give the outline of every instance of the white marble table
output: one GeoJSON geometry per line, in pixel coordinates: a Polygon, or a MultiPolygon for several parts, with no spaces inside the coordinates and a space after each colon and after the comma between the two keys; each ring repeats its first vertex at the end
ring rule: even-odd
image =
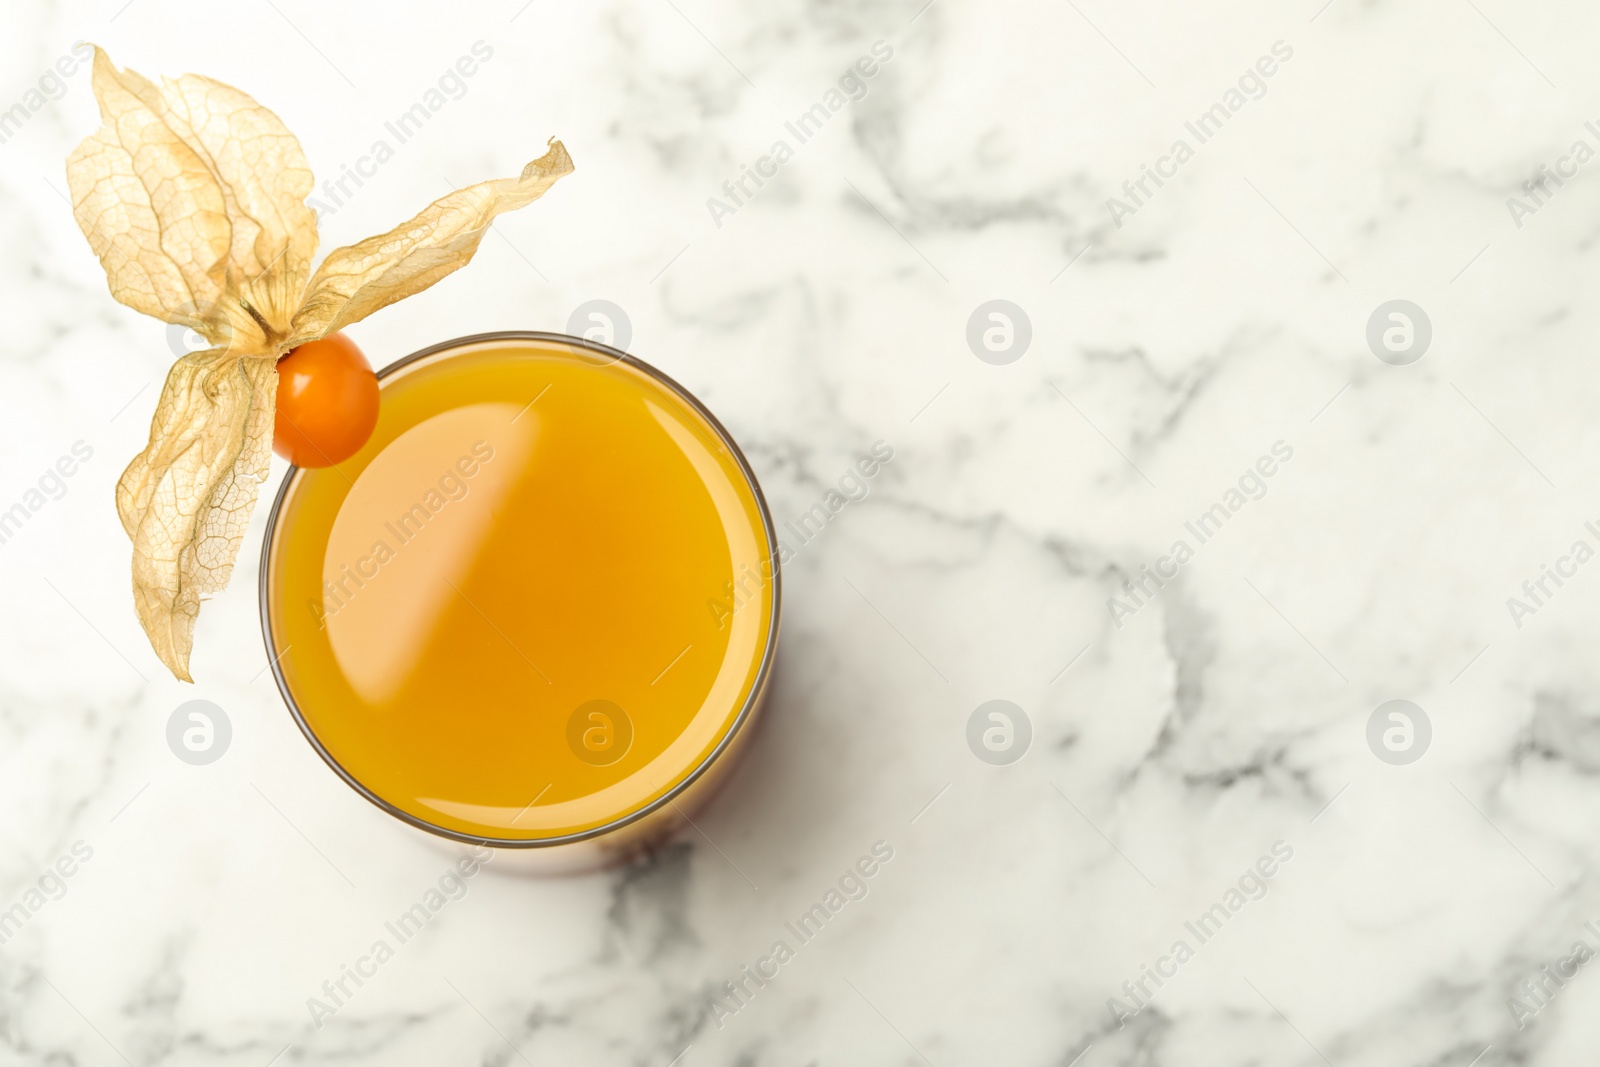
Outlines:
{"type": "Polygon", "coordinates": [[[1590,1064],[1600,977],[1571,957],[1600,950],[1595,826],[1600,823],[1600,568],[1572,546],[1600,547],[1597,226],[1600,140],[1599,8],[1578,3],[1058,4],[904,0],[845,5],[659,0],[410,5],[364,20],[332,4],[100,0],[8,10],[0,115],[4,340],[0,385],[0,511],[25,505],[0,549],[0,903],[16,920],[0,951],[0,1064],[560,1064],[701,1065],[1590,1064]],[[512,172],[560,135],[579,167],[546,201],[502,221],[472,268],[351,331],[379,363],[446,337],[498,328],[562,329],[585,300],[613,300],[630,317],[633,350],[696,390],[744,444],[781,522],[803,514],[878,440],[894,459],[790,564],[777,691],[748,762],[693,832],[625,870],[540,882],[486,870],[317,1027],[307,1006],[442,874],[450,857],[389,820],[330,775],[297,731],[265,672],[254,591],[263,507],[233,585],[202,614],[193,688],[167,678],[136,627],[111,486],[138,447],[171,353],[163,326],[113,303],[63,200],[62,159],[97,123],[85,73],[39,80],[83,38],[147,75],[203,71],[252,91],[297,130],[319,175],[369,174],[324,195],[326,245],[385,229],[452,185],[512,172]],[[175,705],[198,696],[227,709],[232,746],[209,767],[175,760],[163,733],[175,705]],[[1023,759],[991,766],[967,746],[968,718],[991,699],[1023,708],[1033,735],[1023,759]],[[381,166],[361,160],[477,41],[493,52],[381,166]],[[1377,358],[1366,337],[1375,308],[1411,300],[1432,324],[1428,349],[1377,358]],[[786,931],[877,843],[893,858],[809,941],[786,931]],[[1021,355],[968,347],[968,317],[991,299],[1023,309],[1032,338],[1021,355]],[[781,938],[794,950],[768,983],[725,995],[781,938]],[[1424,755],[1420,719],[1368,721],[1388,700],[1413,701],[1432,727],[1424,755]],[[870,78],[840,80],[881,41],[870,78]]]}

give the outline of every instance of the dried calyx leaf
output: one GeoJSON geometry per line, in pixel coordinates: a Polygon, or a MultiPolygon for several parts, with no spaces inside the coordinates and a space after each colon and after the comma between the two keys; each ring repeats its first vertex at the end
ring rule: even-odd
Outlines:
{"type": "Polygon", "coordinates": [[[318,240],[315,215],[305,204],[314,178],[297,140],[274,114],[238,89],[192,73],[157,86],[132,71],[118,71],[97,47],[92,80],[104,125],[75,149],[66,164],[75,217],[105,269],[113,297],[138,311],[194,329],[214,347],[180,358],[169,373],[153,418],[147,448],[125,470],[116,489],[119,515],[132,543],[135,608],[156,652],[177,677],[185,680],[200,598],[226,586],[269,462],[276,390],[276,360],[294,347],[328,334],[424,289],[469,262],[496,214],[528,205],[574,167],[559,141],[515,178],[484,182],[446,195],[391,232],[333,251],[310,277],[318,240]]]}
{"type": "Polygon", "coordinates": [[[148,446],[126,469],[117,485],[117,506],[125,529],[134,545],[133,582],[136,611],[156,652],[178,677],[188,680],[187,661],[201,596],[224,588],[239,551],[259,487],[269,469],[276,374],[274,358],[256,355],[239,357],[219,348],[184,355],[172,368],[157,407],[148,446]]]}
{"type": "Polygon", "coordinates": [[[518,209],[539,198],[554,182],[574,169],[563,144],[553,141],[546,155],[529,163],[517,178],[486,181],[446,195],[389,232],[330,252],[316,271],[294,320],[289,348],[328,334],[427,288],[470,261],[493,219],[503,212],[518,209]]]}

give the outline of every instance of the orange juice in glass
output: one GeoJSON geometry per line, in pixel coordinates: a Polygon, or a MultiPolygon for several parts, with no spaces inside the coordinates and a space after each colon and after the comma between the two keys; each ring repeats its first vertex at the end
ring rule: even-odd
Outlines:
{"type": "Polygon", "coordinates": [[[782,590],[775,532],[760,489],[742,453],[710,413],[668,377],[632,357],[592,342],[542,333],[499,333],[461,339],[424,350],[381,371],[381,413],[371,440],[349,461],[319,470],[292,468],[273,506],[260,569],[263,630],[279,688],[310,743],[352,787],[395,817],[446,838],[515,851],[547,869],[591,867],[664,834],[716,785],[749,730],[771,677],[782,590]]]}

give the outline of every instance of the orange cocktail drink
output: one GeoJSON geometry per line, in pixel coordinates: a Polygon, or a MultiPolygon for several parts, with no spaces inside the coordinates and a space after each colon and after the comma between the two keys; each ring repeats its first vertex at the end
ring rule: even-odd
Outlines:
{"type": "Polygon", "coordinates": [[[633,843],[666,826],[709,782],[756,709],[770,672],[778,622],[777,544],[763,499],[745,460],[720,425],[682,389],[644,364],[600,346],[552,335],[499,333],[421,352],[382,373],[380,419],[371,440],[349,461],[320,470],[293,469],[274,508],[262,569],[263,626],[283,694],[314,747],[358,790],[395,816],[444,836],[509,848],[558,848],[588,841],[591,854],[633,843]]]}

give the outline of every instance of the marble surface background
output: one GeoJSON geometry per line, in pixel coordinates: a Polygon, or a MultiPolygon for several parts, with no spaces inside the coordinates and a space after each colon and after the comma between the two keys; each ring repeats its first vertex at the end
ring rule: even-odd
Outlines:
{"type": "Polygon", "coordinates": [[[75,444],[92,453],[0,551],[0,909],[22,902],[30,919],[0,947],[0,1064],[609,1064],[652,1065],[1575,1064],[1592,1062],[1600,950],[1599,567],[1574,545],[1600,546],[1600,374],[1594,370],[1600,226],[1600,134],[1599,8],[1574,2],[1319,0],[1207,3],[631,0],[390,5],[380,15],[302,1],[99,0],[8,9],[0,106],[25,110],[1,148],[0,510],[21,501],[75,444]],[[111,487],[142,439],[171,351],[164,327],[114,303],[64,201],[63,157],[97,123],[86,74],[39,81],[81,39],[147,75],[202,71],[243,87],[283,115],[321,176],[351,165],[478,40],[494,55],[362,188],[324,216],[325,246],[383,230],[453,185],[513,172],[558,134],[579,166],[543,203],[502,220],[473,267],[351,331],[378,363],[447,337],[496,328],[562,329],[584,301],[606,298],[626,310],[636,351],[698,392],[746,447],[780,521],[803,513],[878,439],[896,458],[786,570],[784,637],[774,698],[746,765],[692,831],[626,869],[540,882],[488,870],[319,1029],[306,1002],[437,881],[451,857],[368,806],[326,770],[293,726],[265,670],[254,596],[262,507],[232,587],[202,613],[192,689],[167,678],[136,627],[111,487]],[[880,840],[894,856],[828,926],[734,1012],[725,989],[880,840]],[[175,760],[163,733],[174,706],[197,696],[227,709],[232,747],[204,768],[175,760]],[[996,698],[1024,709],[1033,735],[1022,759],[995,767],[968,748],[969,717],[996,698]],[[1395,298],[1422,308],[1433,336],[1420,360],[1396,366],[1368,346],[1368,318],[1395,298]],[[996,298],[1025,313],[1032,341],[1008,364],[977,358],[968,318],[996,298]],[[786,130],[881,40],[893,56],[802,145],[786,130]],[[1293,453],[1204,545],[1187,529],[1280,442],[1293,453]],[[732,211],[707,204],[782,139],[793,157],[732,211]],[[1411,749],[1368,744],[1375,708],[1411,700],[1411,749]],[[1193,551],[1174,577],[1135,603],[1121,590],[1184,540],[1193,551]],[[1187,126],[1221,102],[1228,119],[1202,142],[1187,126]],[[1227,918],[1203,940],[1190,927],[1217,904],[1227,918]]]}

